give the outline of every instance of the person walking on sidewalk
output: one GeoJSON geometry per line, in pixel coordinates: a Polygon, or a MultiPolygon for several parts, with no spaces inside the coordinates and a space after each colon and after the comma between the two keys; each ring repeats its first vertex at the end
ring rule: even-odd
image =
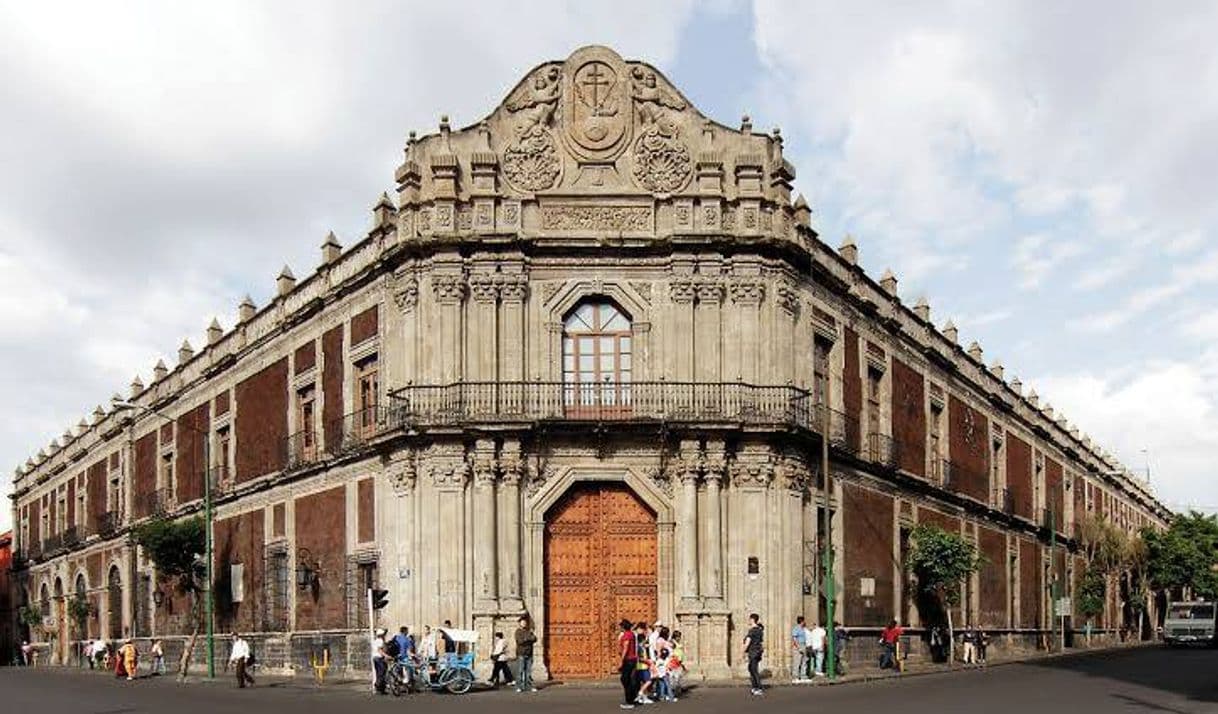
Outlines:
{"type": "Polygon", "coordinates": [[[845,657],[845,651],[849,638],[849,634],[847,630],[841,623],[835,622],[833,634],[835,643],[834,654],[835,673],[839,676],[846,674],[845,657]]]}
{"type": "Polygon", "coordinates": [[[793,662],[792,681],[798,683],[808,681],[808,650],[807,633],[804,616],[800,615],[796,617],[796,622],[791,632],[791,641],[794,651],[793,662]]]}
{"type": "Polygon", "coordinates": [[[989,636],[983,628],[979,628],[976,633],[976,643],[978,664],[986,665],[986,659],[987,649],[989,642],[989,636]]]}
{"type": "Polygon", "coordinates": [[[747,665],[750,678],[751,694],[755,696],[761,696],[763,692],[761,682],[759,666],[764,650],[764,628],[757,613],[750,613],[749,618],[750,625],[743,642],[743,650],[748,663],[747,665]]]}
{"type": "Polygon", "coordinates": [[[502,632],[495,632],[492,645],[491,656],[493,668],[489,684],[497,688],[500,683],[500,674],[504,684],[512,684],[514,680],[513,676],[508,666],[507,643],[502,632]]]}
{"type": "Polygon", "coordinates": [[[251,655],[250,647],[247,641],[240,636],[238,632],[232,632],[232,643],[229,662],[235,665],[236,678],[239,688],[245,688],[247,681],[250,686],[255,684],[254,678],[248,673],[247,668],[251,655]]]}
{"type": "Polygon", "coordinates": [[[632,623],[624,618],[619,624],[621,631],[618,641],[620,660],[620,679],[623,689],[624,701],[619,706],[623,709],[633,709],[638,695],[638,680],[636,675],[637,655],[637,644],[632,623]]]}
{"type": "Polygon", "coordinates": [[[528,691],[537,692],[532,679],[532,667],[534,647],[537,638],[530,625],[528,616],[522,616],[518,622],[518,628],[515,633],[516,654],[519,662],[519,672],[516,681],[516,692],[523,692],[528,691]]]}
{"type": "Polygon", "coordinates": [[[821,624],[817,623],[809,634],[809,646],[811,650],[815,677],[820,677],[824,676],[824,661],[826,649],[827,631],[821,624]]]}
{"type": "Polygon", "coordinates": [[[976,633],[971,624],[961,635],[962,651],[962,659],[964,664],[976,664],[975,646],[976,640],[976,633]]]}
{"type": "Polygon", "coordinates": [[[386,675],[388,667],[386,647],[387,630],[383,628],[376,628],[371,643],[374,678],[373,684],[375,693],[381,695],[386,694],[386,675]]]}
{"type": "Polygon", "coordinates": [[[158,675],[165,675],[164,653],[162,644],[160,639],[155,639],[152,644],[151,649],[152,662],[151,663],[151,674],[158,675]]]}
{"type": "Polygon", "coordinates": [[[881,669],[898,669],[896,654],[897,647],[903,632],[903,630],[894,618],[882,631],[880,641],[881,649],[881,653],[879,665],[881,669]]]}

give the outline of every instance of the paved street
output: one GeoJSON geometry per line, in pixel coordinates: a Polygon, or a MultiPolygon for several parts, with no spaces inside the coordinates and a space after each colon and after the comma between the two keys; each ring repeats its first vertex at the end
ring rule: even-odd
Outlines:
{"type": "MultiPolygon", "coordinates": [[[[884,712],[967,712],[981,714],[1044,714],[1048,712],[1218,712],[1218,651],[1150,648],[969,671],[832,687],[778,687],[769,689],[764,699],[751,698],[744,687],[702,687],[676,704],[648,706],[649,711],[691,711],[715,713],[832,711],[841,713],[884,712]]],[[[425,694],[401,700],[378,698],[342,686],[318,691],[306,682],[280,682],[240,692],[226,678],[222,683],[179,685],[168,679],[148,679],[129,683],[102,676],[54,671],[6,668],[0,671],[6,713],[25,714],[210,714],[225,711],[296,714],[350,714],[354,706],[363,711],[399,711],[425,704],[427,711],[514,712],[617,711],[618,689],[556,685],[531,696],[509,692],[475,692],[461,697],[425,694]]]]}

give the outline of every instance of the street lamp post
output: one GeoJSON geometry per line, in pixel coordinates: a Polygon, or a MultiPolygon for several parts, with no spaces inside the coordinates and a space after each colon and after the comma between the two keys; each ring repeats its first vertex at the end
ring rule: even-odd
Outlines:
{"type": "MultiPolygon", "coordinates": [[[[203,452],[202,467],[203,471],[205,534],[205,578],[204,589],[207,660],[208,678],[215,678],[214,604],[212,588],[213,578],[213,531],[212,492],[210,462],[210,433],[184,424],[179,423],[180,426],[203,437],[203,452]]],[[[153,408],[117,398],[117,394],[111,401],[115,408],[141,410],[161,417],[173,423],[174,419],[153,408]]]]}
{"type": "Polygon", "coordinates": [[[822,420],[821,452],[820,457],[823,488],[825,542],[823,543],[824,577],[824,587],[826,602],[826,622],[828,633],[826,648],[828,661],[826,671],[828,677],[831,681],[837,677],[836,657],[837,653],[835,614],[835,581],[833,563],[831,501],[832,489],[832,481],[829,463],[830,413],[827,386],[824,390],[825,400],[821,406],[822,420]]]}

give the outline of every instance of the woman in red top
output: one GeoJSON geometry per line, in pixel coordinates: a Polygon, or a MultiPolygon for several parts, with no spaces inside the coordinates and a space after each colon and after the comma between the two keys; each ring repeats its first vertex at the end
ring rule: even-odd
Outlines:
{"type": "Polygon", "coordinates": [[[624,703],[619,706],[623,709],[633,709],[638,695],[639,685],[636,674],[637,656],[637,645],[632,624],[629,620],[624,619],[619,623],[622,631],[619,637],[619,651],[621,658],[620,675],[624,693],[624,703]]]}

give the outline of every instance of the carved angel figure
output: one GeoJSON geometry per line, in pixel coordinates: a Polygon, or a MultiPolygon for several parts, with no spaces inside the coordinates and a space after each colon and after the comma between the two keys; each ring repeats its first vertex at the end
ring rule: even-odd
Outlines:
{"type": "Polygon", "coordinates": [[[659,85],[654,72],[647,70],[640,66],[635,66],[632,71],[632,96],[637,104],[640,118],[644,125],[659,123],[665,118],[665,109],[680,110],[685,109],[685,103],[677,96],[659,85]]]}
{"type": "Polygon", "coordinates": [[[522,134],[526,133],[535,126],[549,126],[561,92],[561,72],[557,66],[553,66],[536,73],[529,84],[522,88],[506,102],[505,106],[511,113],[519,113],[523,120],[516,130],[522,134]]]}

